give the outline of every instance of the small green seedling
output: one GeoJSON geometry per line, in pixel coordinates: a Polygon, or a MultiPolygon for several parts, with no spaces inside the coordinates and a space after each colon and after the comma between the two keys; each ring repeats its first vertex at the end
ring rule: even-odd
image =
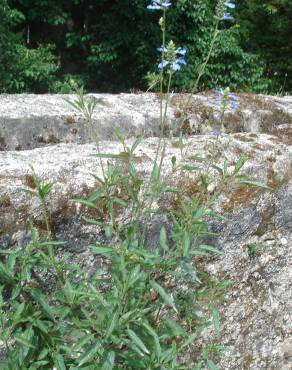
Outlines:
{"type": "Polygon", "coordinates": [[[247,245],[248,254],[250,258],[251,259],[255,258],[257,256],[261,253],[262,247],[262,245],[257,243],[252,243],[247,245]]]}
{"type": "Polygon", "coordinates": [[[30,195],[39,199],[41,205],[43,217],[46,225],[47,235],[48,238],[52,237],[51,236],[51,223],[50,221],[51,217],[49,209],[48,209],[46,201],[53,188],[54,184],[54,182],[43,182],[36,174],[33,167],[31,166],[30,166],[32,174],[30,178],[29,176],[30,181],[28,181],[29,188],[23,188],[22,190],[30,195]]]}

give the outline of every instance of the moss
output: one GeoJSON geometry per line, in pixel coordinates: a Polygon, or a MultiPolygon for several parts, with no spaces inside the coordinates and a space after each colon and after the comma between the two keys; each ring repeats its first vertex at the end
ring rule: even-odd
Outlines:
{"type": "Polygon", "coordinates": [[[272,207],[266,207],[261,213],[261,221],[259,225],[253,235],[260,237],[264,235],[268,230],[270,225],[274,224],[273,223],[274,211],[275,213],[274,207],[270,206],[272,207]]]}
{"type": "Polygon", "coordinates": [[[4,138],[0,136],[0,151],[4,151],[6,148],[6,143],[4,138]]]}
{"type": "Polygon", "coordinates": [[[53,134],[51,134],[46,141],[48,144],[55,144],[60,143],[60,140],[56,138],[53,134]]]}
{"type": "Polygon", "coordinates": [[[28,174],[26,175],[25,176],[25,185],[32,189],[35,189],[36,188],[36,184],[33,176],[29,174],[28,174]]]}
{"type": "Polygon", "coordinates": [[[261,126],[262,132],[270,134],[274,134],[277,132],[278,126],[283,125],[292,125],[292,116],[288,113],[278,108],[274,108],[273,111],[271,108],[271,114],[266,117],[263,121],[261,126]]]}
{"type": "MultiPolygon", "coordinates": [[[[249,186],[242,184],[244,185],[237,185],[235,189],[232,193],[227,203],[223,206],[223,210],[225,213],[229,213],[233,211],[236,207],[243,204],[247,204],[258,197],[263,191],[263,189],[257,188],[251,187],[253,186],[249,186]]],[[[228,197],[230,193],[230,188],[228,195],[227,193],[228,197]]]]}
{"type": "Polygon", "coordinates": [[[272,166],[269,166],[267,170],[267,185],[273,189],[276,189],[283,185],[285,183],[285,179],[281,179],[281,180],[278,179],[274,170],[272,166]]]}
{"type": "MultiPolygon", "coordinates": [[[[129,157],[129,153],[124,151],[118,154],[118,160],[122,163],[128,163],[129,157]]],[[[133,156],[133,160],[135,163],[139,163],[143,162],[143,159],[147,159],[148,158],[145,154],[144,156],[133,156]]]]}
{"type": "Polygon", "coordinates": [[[3,195],[1,196],[0,197],[0,208],[6,208],[10,206],[11,205],[11,201],[9,196],[7,195],[3,195]]]}
{"type": "Polygon", "coordinates": [[[64,123],[68,125],[69,125],[73,124],[77,122],[75,117],[73,116],[66,116],[64,123]]]}
{"type": "Polygon", "coordinates": [[[71,128],[70,131],[70,133],[75,134],[73,135],[77,134],[78,131],[77,128],[71,128]]]}
{"type": "Polygon", "coordinates": [[[246,135],[236,134],[232,136],[234,137],[234,138],[239,140],[243,142],[254,142],[254,139],[253,138],[246,135]]]}

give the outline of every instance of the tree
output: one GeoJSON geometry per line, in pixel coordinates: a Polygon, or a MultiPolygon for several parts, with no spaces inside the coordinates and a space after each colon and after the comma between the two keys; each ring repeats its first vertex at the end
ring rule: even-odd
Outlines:
{"type": "Polygon", "coordinates": [[[24,22],[25,16],[18,10],[11,9],[8,5],[6,0],[0,0],[0,17],[1,21],[0,28],[0,92],[44,92],[48,90],[49,86],[55,78],[55,73],[58,67],[55,63],[55,58],[51,51],[52,47],[50,45],[44,46],[40,45],[34,49],[30,49],[23,45],[21,34],[13,32],[12,28],[19,24],[24,22]]]}
{"type": "Polygon", "coordinates": [[[240,43],[245,50],[258,54],[260,59],[264,61],[266,76],[273,81],[270,90],[275,92],[282,91],[292,91],[292,2],[289,0],[239,0],[237,10],[237,19],[238,25],[237,32],[240,39],[240,43]]]}

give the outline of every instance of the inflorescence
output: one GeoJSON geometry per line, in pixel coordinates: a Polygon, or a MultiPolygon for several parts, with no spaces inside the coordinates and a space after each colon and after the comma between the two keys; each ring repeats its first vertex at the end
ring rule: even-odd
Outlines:
{"type": "Polygon", "coordinates": [[[216,15],[218,19],[223,20],[233,20],[234,18],[230,13],[225,10],[233,9],[235,8],[235,4],[230,0],[219,0],[219,2],[216,9],[216,15]]]}
{"type": "Polygon", "coordinates": [[[170,42],[167,47],[168,48],[162,48],[164,47],[157,48],[157,51],[160,52],[164,53],[165,57],[158,65],[158,68],[161,69],[166,68],[164,67],[169,66],[172,71],[177,71],[181,69],[181,66],[186,64],[185,57],[186,53],[186,49],[181,47],[180,47],[176,49],[174,44],[171,40],[170,42]]]}
{"type": "Polygon", "coordinates": [[[170,0],[152,0],[151,5],[150,3],[147,7],[147,9],[152,10],[167,10],[171,5],[171,4],[170,0]]]}
{"type": "MultiPolygon", "coordinates": [[[[162,70],[163,69],[168,66],[170,72],[175,72],[180,70],[182,66],[186,64],[185,57],[186,53],[186,49],[181,47],[176,49],[173,42],[171,40],[166,49],[164,46],[157,48],[157,51],[161,52],[163,56],[161,61],[158,65],[158,68],[162,70]]],[[[232,15],[225,10],[229,9],[235,9],[235,4],[233,4],[232,0],[219,0],[216,10],[216,17],[220,20],[232,20],[234,19],[232,15]]],[[[161,10],[166,11],[171,5],[171,0],[152,0],[150,4],[147,7],[147,9],[152,10],[161,10]]]]}

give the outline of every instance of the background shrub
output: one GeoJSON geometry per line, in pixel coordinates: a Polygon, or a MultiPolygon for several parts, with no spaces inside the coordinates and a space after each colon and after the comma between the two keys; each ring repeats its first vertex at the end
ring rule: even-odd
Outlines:
{"type": "Polygon", "coordinates": [[[0,92],[46,92],[54,79],[54,75],[58,68],[53,51],[54,47],[51,45],[40,45],[30,49],[23,45],[22,35],[11,31],[12,28],[25,21],[25,16],[17,10],[10,9],[5,0],[1,0],[0,5],[0,17],[1,21],[0,28],[0,47],[1,51],[0,58],[0,92]]]}
{"type": "MultiPolygon", "coordinates": [[[[2,22],[1,27],[0,45],[2,50],[0,79],[2,91],[29,91],[42,92],[47,90],[65,92],[66,74],[81,76],[88,90],[118,92],[133,89],[146,89],[146,73],[154,71],[153,65],[157,58],[155,48],[159,42],[158,15],[154,12],[150,13],[145,10],[146,0],[92,1],[72,0],[68,1],[46,0],[39,1],[11,0],[0,0],[0,10],[2,22]]],[[[220,37],[209,67],[200,88],[212,88],[216,85],[225,86],[230,85],[233,89],[257,92],[276,92],[291,91],[292,82],[291,43],[291,22],[292,6],[290,0],[237,0],[234,14],[235,18],[233,25],[227,24],[220,37]]],[[[175,44],[184,45],[188,50],[188,66],[175,82],[176,87],[180,89],[188,89],[191,81],[203,59],[215,21],[213,16],[216,0],[175,0],[169,16],[168,31],[175,44]]]]}

